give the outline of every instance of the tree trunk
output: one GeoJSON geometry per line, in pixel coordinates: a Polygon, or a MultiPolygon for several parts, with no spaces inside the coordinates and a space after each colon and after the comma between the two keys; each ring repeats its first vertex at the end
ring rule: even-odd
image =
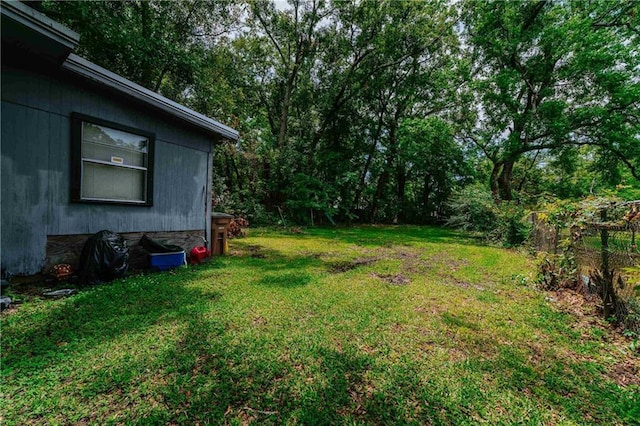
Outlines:
{"type": "MultiPolygon", "coordinates": [[[[376,151],[382,130],[383,120],[383,112],[380,112],[379,116],[378,121],[370,149],[362,172],[360,176],[359,184],[357,188],[355,193],[353,205],[355,209],[358,209],[361,197],[365,187],[366,181],[366,177],[369,172],[369,169],[376,151]]],[[[384,104],[384,108],[386,108],[386,104],[384,104]]]]}
{"type": "Polygon", "coordinates": [[[502,163],[498,162],[494,162],[490,178],[490,186],[493,198],[495,203],[498,204],[500,201],[499,187],[498,178],[501,172],[502,163]]]}
{"type": "Polygon", "coordinates": [[[406,190],[407,174],[404,165],[398,165],[396,171],[396,179],[397,183],[396,188],[397,204],[396,221],[401,223],[406,220],[405,208],[405,194],[406,190]]]}
{"type": "Polygon", "coordinates": [[[423,223],[429,221],[429,208],[428,210],[429,200],[430,196],[432,187],[430,181],[430,175],[426,173],[424,180],[424,188],[422,196],[423,216],[427,216],[423,219],[423,223]]]}
{"type": "MultiPolygon", "coordinates": [[[[384,190],[391,176],[391,172],[393,169],[393,165],[397,152],[395,145],[393,145],[386,155],[385,164],[383,171],[378,180],[374,197],[372,201],[371,214],[371,223],[374,223],[380,201],[384,193],[384,190]]],[[[391,139],[395,144],[395,138],[393,128],[391,129],[391,139]]]]}
{"type": "Polygon", "coordinates": [[[398,150],[397,146],[396,131],[396,127],[400,112],[399,109],[396,113],[394,122],[389,125],[389,145],[385,159],[385,163],[383,171],[379,177],[374,198],[372,202],[371,215],[371,222],[374,222],[380,200],[384,192],[384,189],[389,179],[394,168],[394,165],[398,150]]]}
{"type": "Polygon", "coordinates": [[[512,185],[514,161],[505,161],[503,165],[500,173],[497,180],[499,191],[499,195],[501,200],[512,201],[513,199],[512,185]]]}
{"type": "Polygon", "coordinates": [[[278,137],[278,147],[282,149],[287,134],[288,126],[289,111],[291,100],[291,96],[295,79],[295,75],[297,72],[297,65],[294,70],[287,80],[281,113],[280,120],[279,132],[278,137]]]}
{"type": "Polygon", "coordinates": [[[386,168],[380,175],[377,182],[376,190],[374,194],[371,206],[370,215],[370,222],[375,224],[375,219],[377,212],[378,207],[380,198],[381,198],[389,176],[389,172],[386,168]]]}

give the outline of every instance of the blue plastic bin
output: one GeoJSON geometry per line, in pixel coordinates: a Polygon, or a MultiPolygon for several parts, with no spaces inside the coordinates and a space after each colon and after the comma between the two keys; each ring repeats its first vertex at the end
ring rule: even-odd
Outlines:
{"type": "Polygon", "coordinates": [[[174,268],[181,266],[186,265],[186,254],[184,250],[179,252],[163,253],[153,254],[149,254],[150,258],[150,267],[153,269],[162,270],[166,270],[174,268]]]}

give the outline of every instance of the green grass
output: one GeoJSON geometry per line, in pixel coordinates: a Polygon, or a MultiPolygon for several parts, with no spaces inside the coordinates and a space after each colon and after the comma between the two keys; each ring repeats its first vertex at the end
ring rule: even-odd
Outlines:
{"type": "Polygon", "coordinates": [[[171,272],[139,276],[88,289],[61,301],[30,299],[17,309],[2,314],[1,424],[246,424],[537,424],[632,424],[640,418],[639,387],[621,386],[610,377],[616,365],[634,356],[610,345],[609,330],[584,329],[573,316],[557,311],[542,295],[524,284],[532,266],[529,258],[517,252],[482,246],[471,239],[442,229],[411,227],[366,227],[342,229],[312,229],[299,234],[252,228],[249,237],[230,242],[231,255],[203,265],[171,272]]]}

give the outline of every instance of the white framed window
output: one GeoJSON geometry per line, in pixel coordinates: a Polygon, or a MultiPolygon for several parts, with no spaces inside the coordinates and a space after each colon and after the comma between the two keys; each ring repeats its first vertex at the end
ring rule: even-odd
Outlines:
{"type": "Polygon", "coordinates": [[[75,113],[72,118],[73,125],[72,144],[72,159],[71,200],[77,202],[110,203],[152,206],[153,158],[155,137],[152,133],[75,113]]]}

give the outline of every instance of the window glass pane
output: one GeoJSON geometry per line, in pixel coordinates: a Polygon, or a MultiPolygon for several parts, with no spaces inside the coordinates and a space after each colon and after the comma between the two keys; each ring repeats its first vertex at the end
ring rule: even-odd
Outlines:
{"type": "Polygon", "coordinates": [[[87,162],[83,162],[82,183],[82,198],[87,198],[126,201],[145,201],[145,193],[146,171],[115,166],[111,166],[87,162]]]}
{"type": "Polygon", "coordinates": [[[82,151],[82,157],[86,159],[91,159],[127,165],[142,167],[146,167],[145,156],[144,152],[134,151],[115,146],[91,142],[83,142],[82,151]]]}
{"type": "Polygon", "coordinates": [[[147,152],[147,138],[143,136],[134,134],[87,122],[83,122],[82,132],[83,138],[83,142],[88,142],[101,143],[115,146],[124,149],[128,149],[145,153],[147,152]]]}

